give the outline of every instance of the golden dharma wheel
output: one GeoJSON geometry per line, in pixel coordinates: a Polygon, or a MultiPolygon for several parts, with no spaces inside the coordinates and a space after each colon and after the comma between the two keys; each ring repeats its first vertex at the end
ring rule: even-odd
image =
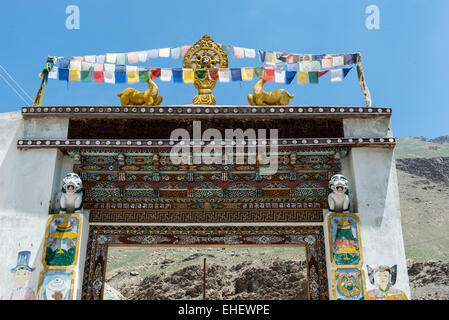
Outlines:
{"type": "Polygon", "coordinates": [[[198,95],[195,96],[193,100],[193,104],[199,104],[216,105],[216,98],[211,93],[216,84],[216,80],[210,80],[207,74],[208,69],[215,68],[228,68],[228,58],[226,52],[221,48],[222,47],[209,37],[206,33],[202,38],[193,45],[185,54],[183,60],[183,68],[193,69],[195,73],[194,87],[198,90],[198,95]]]}

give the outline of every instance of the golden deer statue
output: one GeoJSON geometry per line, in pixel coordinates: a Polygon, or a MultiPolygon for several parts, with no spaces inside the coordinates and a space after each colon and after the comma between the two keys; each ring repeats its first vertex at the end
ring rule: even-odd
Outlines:
{"type": "Polygon", "coordinates": [[[158,95],[158,89],[157,85],[153,82],[151,78],[146,81],[149,87],[146,91],[142,92],[132,88],[128,88],[124,90],[116,96],[119,97],[122,106],[129,105],[143,105],[147,106],[154,105],[160,105],[162,101],[163,97],[158,95]]]}
{"type": "Polygon", "coordinates": [[[247,97],[250,105],[256,105],[260,106],[265,105],[288,105],[290,100],[290,99],[294,98],[294,95],[290,95],[286,90],[282,89],[278,89],[271,92],[267,92],[263,91],[263,86],[267,81],[261,78],[256,84],[253,89],[253,95],[249,94],[247,97]]]}

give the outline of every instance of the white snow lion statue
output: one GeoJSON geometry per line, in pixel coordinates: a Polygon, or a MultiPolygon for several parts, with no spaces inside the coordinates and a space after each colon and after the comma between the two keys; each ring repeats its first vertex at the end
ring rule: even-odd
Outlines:
{"type": "Polygon", "coordinates": [[[60,201],[60,213],[81,213],[83,204],[83,195],[82,180],[77,174],[73,173],[68,173],[63,180],[62,193],[60,201]]]}
{"type": "Polygon", "coordinates": [[[331,193],[328,196],[328,208],[330,212],[348,212],[349,208],[348,184],[346,177],[340,174],[335,174],[337,175],[333,175],[329,183],[329,188],[331,189],[331,193]]]}

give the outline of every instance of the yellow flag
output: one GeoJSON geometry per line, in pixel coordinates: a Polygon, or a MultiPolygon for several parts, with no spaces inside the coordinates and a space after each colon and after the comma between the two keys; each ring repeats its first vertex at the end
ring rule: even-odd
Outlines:
{"type": "Polygon", "coordinates": [[[304,71],[299,71],[301,72],[297,72],[297,78],[298,84],[306,84],[308,81],[308,72],[304,71]]]}
{"type": "Polygon", "coordinates": [[[139,82],[139,75],[138,71],[128,71],[127,74],[128,79],[128,83],[132,83],[139,82]]]}
{"type": "Polygon", "coordinates": [[[183,77],[184,83],[193,83],[194,81],[194,70],[192,69],[183,69],[183,77]]]}
{"type": "Polygon", "coordinates": [[[80,70],[73,69],[69,69],[69,81],[80,81],[80,70]]]}
{"type": "Polygon", "coordinates": [[[242,80],[244,81],[248,81],[253,79],[253,68],[241,68],[241,72],[242,80]]]}

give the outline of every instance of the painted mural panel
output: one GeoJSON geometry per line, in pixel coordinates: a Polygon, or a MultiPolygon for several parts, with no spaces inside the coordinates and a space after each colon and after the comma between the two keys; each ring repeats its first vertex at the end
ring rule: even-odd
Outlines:
{"type": "Polygon", "coordinates": [[[45,241],[45,252],[43,256],[43,265],[48,267],[59,266],[63,267],[76,265],[76,263],[78,252],[78,244],[82,219],[81,215],[75,214],[57,214],[48,219],[47,226],[47,231],[45,241]]]}
{"type": "Polygon", "coordinates": [[[371,267],[367,264],[367,268],[369,279],[371,284],[376,286],[376,288],[368,291],[366,299],[369,300],[408,300],[407,296],[402,290],[392,287],[395,285],[397,277],[397,265],[391,266],[383,266],[371,267]]]}
{"type": "Polygon", "coordinates": [[[330,242],[331,260],[334,265],[359,265],[362,260],[360,236],[359,223],[359,219],[355,214],[347,213],[336,213],[329,215],[328,220],[330,236],[330,242]]]}
{"type": "Polygon", "coordinates": [[[364,286],[365,282],[365,278],[363,270],[359,268],[337,268],[332,271],[332,279],[334,295],[334,299],[339,300],[365,300],[365,290],[364,286]]]}
{"type": "Polygon", "coordinates": [[[74,271],[67,269],[47,269],[49,270],[44,270],[41,274],[38,287],[38,300],[72,300],[73,296],[74,279],[75,275],[74,271]]]}

